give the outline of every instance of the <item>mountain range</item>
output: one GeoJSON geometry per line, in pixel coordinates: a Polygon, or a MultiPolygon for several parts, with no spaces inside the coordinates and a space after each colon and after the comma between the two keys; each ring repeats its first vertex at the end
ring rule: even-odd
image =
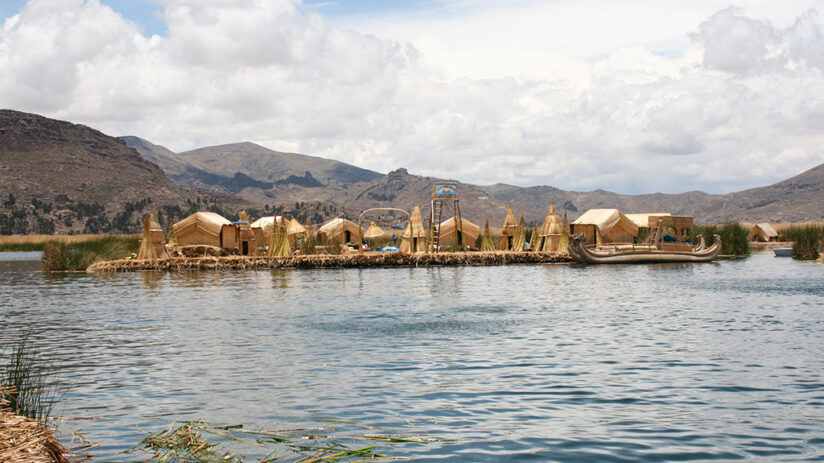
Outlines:
{"type": "MultiPolygon", "coordinates": [[[[213,210],[234,219],[241,207],[249,207],[250,217],[282,213],[317,222],[339,215],[355,219],[362,210],[375,207],[396,207],[408,210],[419,202],[426,218],[433,182],[445,180],[411,174],[403,168],[384,174],[333,160],[272,150],[249,142],[207,147],[179,153],[134,136],[115,138],[85,126],[10,110],[0,110],[0,234],[27,233],[139,231],[141,218],[154,202],[165,220],[177,220],[195,210],[213,210]]],[[[508,203],[529,222],[543,220],[550,199],[560,211],[567,211],[571,220],[591,208],[617,208],[627,212],[664,212],[695,216],[698,222],[759,221],[803,221],[824,219],[824,164],[773,185],[726,194],[710,194],[698,191],[675,194],[624,195],[602,190],[585,192],[565,191],[551,186],[479,185],[458,182],[463,216],[481,225],[487,218],[493,227],[502,222],[508,203]]],[[[393,221],[390,214],[376,217],[386,223],[393,221]]]]}
{"type": "MultiPolygon", "coordinates": [[[[433,182],[445,180],[412,175],[402,168],[384,175],[344,164],[300,155],[273,151],[251,143],[242,143],[203,148],[178,154],[135,137],[122,137],[128,146],[134,147],[147,159],[156,160],[167,175],[179,184],[235,193],[254,205],[263,202],[285,203],[307,199],[339,204],[348,210],[357,211],[372,207],[397,207],[407,209],[418,202],[426,213],[433,182]],[[335,174],[346,171],[345,176],[335,174]]],[[[462,213],[469,219],[479,223],[488,218],[493,225],[502,221],[508,204],[512,203],[517,215],[523,215],[527,221],[542,220],[550,200],[558,209],[567,211],[571,220],[590,208],[616,208],[629,212],[669,212],[673,214],[695,216],[699,222],[759,221],[792,222],[824,219],[824,164],[786,180],[769,186],[725,194],[711,194],[699,191],[671,194],[624,195],[602,190],[584,192],[568,191],[549,186],[522,187],[504,184],[478,185],[459,183],[462,213]]]]}

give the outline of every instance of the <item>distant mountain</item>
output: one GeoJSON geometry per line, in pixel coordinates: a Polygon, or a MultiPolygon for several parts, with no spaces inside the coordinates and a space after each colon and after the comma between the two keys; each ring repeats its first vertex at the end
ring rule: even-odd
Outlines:
{"type": "MultiPolygon", "coordinates": [[[[404,168],[385,175],[330,160],[290,153],[280,153],[249,143],[244,143],[205,148],[177,154],[143,141],[129,141],[130,137],[124,137],[127,143],[140,151],[148,160],[156,159],[170,178],[181,185],[237,193],[252,204],[283,204],[306,201],[337,204],[354,213],[371,207],[397,207],[408,209],[418,202],[427,214],[432,183],[441,179],[410,175],[404,168]]],[[[623,195],[603,190],[583,192],[567,191],[549,186],[523,187],[503,184],[485,185],[460,184],[461,205],[464,216],[479,223],[488,218],[493,226],[503,221],[507,204],[512,203],[518,215],[523,215],[528,222],[543,219],[550,199],[559,210],[566,210],[571,221],[590,208],[616,208],[629,212],[669,212],[673,214],[694,215],[699,222],[758,221],[793,221],[824,219],[824,164],[785,181],[769,186],[723,195],[695,191],[677,194],[661,194],[623,195]]]]}
{"type": "Polygon", "coordinates": [[[237,205],[238,198],[207,192],[195,192],[180,187],[168,179],[157,165],[148,161],[121,141],[85,126],[11,110],[0,110],[0,170],[3,180],[0,184],[0,234],[25,233],[139,231],[143,212],[147,212],[153,202],[168,216],[182,213],[201,204],[237,205]]]}
{"type": "MultiPolygon", "coordinates": [[[[169,218],[178,219],[194,210],[213,210],[233,219],[241,207],[248,207],[253,218],[271,214],[293,215],[301,221],[310,218],[316,223],[338,215],[355,219],[362,210],[375,207],[396,207],[408,210],[418,203],[427,218],[432,183],[441,179],[413,175],[401,168],[386,175],[328,159],[274,151],[251,143],[231,144],[178,153],[133,136],[118,140],[88,127],[4,109],[0,113],[0,234],[25,233],[140,231],[140,220],[154,202],[158,204],[163,224],[169,218]]],[[[508,202],[529,222],[542,220],[550,199],[572,219],[591,208],[615,207],[627,212],[665,212],[695,216],[698,222],[824,220],[824,164],[776,184],[718,196],[697,191],[677,194],[622,195],[602,190],[584,192],[566,191],[549,186],[523,187],[500,184],[484,186],[460,183],[462,215],[480,225],[488,218],[492,227],[502,224],[508,202]]]]}

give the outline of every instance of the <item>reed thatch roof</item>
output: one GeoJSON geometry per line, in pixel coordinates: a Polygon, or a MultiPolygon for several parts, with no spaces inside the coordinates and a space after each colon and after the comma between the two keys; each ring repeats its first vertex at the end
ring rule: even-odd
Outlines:
{"type": "Polygon", "coordinates": [[[778,239],[778,234],[774,227],[768,223],[758,223],[752,227],[749,237],[750,241],[761,241],[766,242],[776,240],[778,239]]]}
{"type": "Polygon", "coordinates": [[[420,209],[419,205],[416,204],[412,211],[410,215],[410,221],[404,231],[403,237],[416,237],[420,238],[425,237],[427,232],[423,225],[422,213],[420,209]]]}
{"type": "Polygon", "coordinates": [[[334,218],[326,223],[318,229],[318,234],[325,236],[327,240],[332,240],[345,241],[347,232],[349,232],[349,240],[357,239],[360,233],[360,230],[358,225],[344,218],[334,218]]]}
{"type": "Polygon", "coordinates": [[[218,214],[213,212],[196,212],[174,224],[173,231],[178,237],[190,228],[194,227],[204,232],[215,236],[219,236],[222,226],[232,224],[229,220],[218,214]]]}
{"type": "Polygon", "coordinates": [[[650,217],[654,217],[671,216],[671,213],[634,213],[632,214],[625,214],[627,218],[631,220],[640,228],[651,228],[650,223],[650,217]]]}
{"type": "Polygon", "coordinates": [[[172,225],[172,231],[175,235],[180,245],[207,245],[221,247],[222,245],[220,237],[223,226],[228,225],[232,225],[230,221],[218,214],[211,212],[197,212],[172,225]]]}
{"type": "MultiPolygon", "coordinates": [[[[457,237],[457,233],[456,226],[457,222],[454,216],[453,216],[440,224],[440,234],[439,241],[441,245],[444,245],[454,243],[457,237]]],[[[461,231],[464,245],[474,246],[481,232],[480,227],[465,218],[461,217],[461,231]]]]}
{"type": "Polygon", "coordinates": [[[382,237],[384,234],[384,230],[377,226],[374,221],[370,221],[369,227],[365,230],[364,234],[364,238],[373,239],[382,237]]]}
{"type": "Polygon", "coordinates": [[[304,226],[293,217],[289,222],[288,226],[287,231],[289,235],[299,235],[305,233],[306,229],[304,226]]]}
{"type": "Polygon", "coordinates": [[[633,236],[637,236],[638,232],[638,228],[636,224],[625,215],[616,209],[591,209],[574,221],[573,224],[588,224],[597,226],[600,232],[605,232],[617,228],[633,236]]]}

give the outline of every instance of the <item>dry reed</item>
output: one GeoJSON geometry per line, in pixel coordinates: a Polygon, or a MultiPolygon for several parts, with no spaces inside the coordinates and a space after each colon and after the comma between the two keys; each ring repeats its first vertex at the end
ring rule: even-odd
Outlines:
{"type": "Polygon", "coordinates": [[[555,253],[515,252],[507,251],[492,251],[490,252],[452,252],[407,254],[403,253],[356,253],[337,255],[302,255],[283,257],[253,256],[208,257],[194,258],[174,258],[158,260],[119,260],[95,263],[86,270],[91,273],[142,271],[168,271],[173,272],[215,270],[260,270],[290,268],[360,268],[450,266],[464,265],[479,266],[518,264],[538,264],[564,262],[572,262],[567,255],[555,253]]]}
{"type": "Polygon", "coordinates": [[[60,444],[49,429],[45,427],[38,421],[17,415],[10,410],[8,402],[0,398],[0,462],[33,463],[68,463],[67,449],[60,444]]]}

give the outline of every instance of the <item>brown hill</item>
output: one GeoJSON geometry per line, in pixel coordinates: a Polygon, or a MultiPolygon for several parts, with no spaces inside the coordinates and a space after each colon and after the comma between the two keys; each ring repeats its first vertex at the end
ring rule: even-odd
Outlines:
{"type": "Polygon", "coordinates": [[[88,127],[11,110],[0,110],[0,171],[4,180],[0,185],[0,234],[25,233],[137,231],[143,213],[148,212],[151,203],[156,203],[165,217],[178,216],[202,204],[236,206],[238,198],[207,192],[195,192],[179,187],[169,180],[158,166],[146,160],[122,142],[88,127]]]}

